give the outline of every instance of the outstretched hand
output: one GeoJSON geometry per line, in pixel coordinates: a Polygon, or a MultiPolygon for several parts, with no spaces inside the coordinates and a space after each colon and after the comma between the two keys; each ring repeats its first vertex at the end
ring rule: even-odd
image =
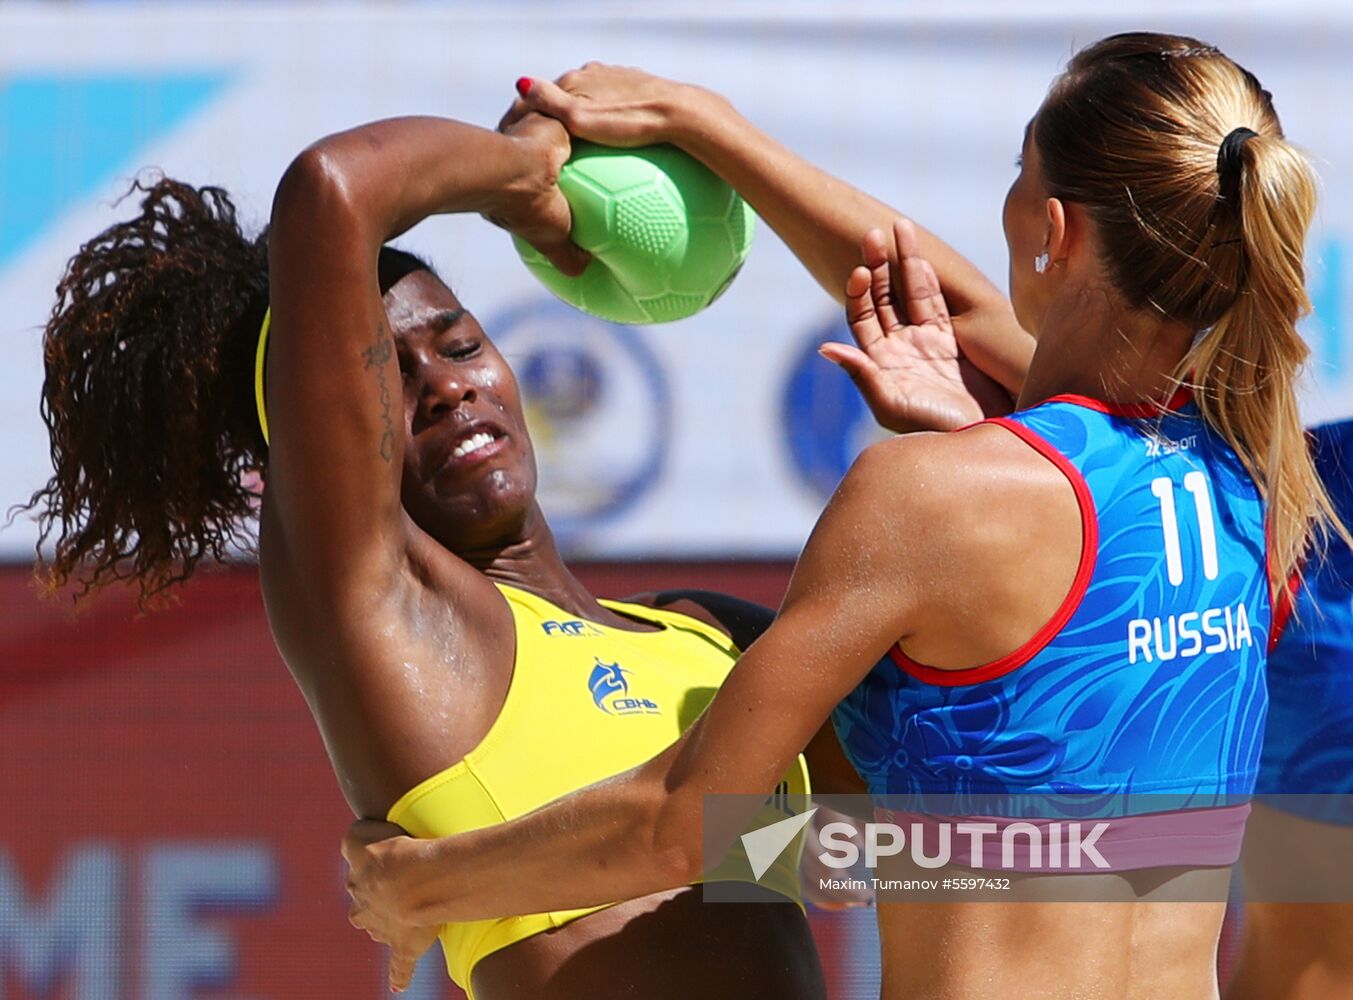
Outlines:
{"type": "Polygon", "coordinates": [[[898,219],[892,229],[897,261],[894,273],[882,232],[872,229],[863,240],[863,266],[854,269],[846,286],[846,314],[856,345],[825,343],[818,352],[844,369],[854,382],[880,425],[896,432],[955,429],[991,416],[1011,412],[1011,395],[962,356],[939,281],[930,263],[919,255],[915,230],[910,220],[898,219]]]}
{"type": "Polygon", "coordinates": [[[348,917],[352,925],[367,932],[375,940],[390,946],[389,985],[392,992],[402,992],[410,983],[418,960],[437,940],[440,928],[436,926],[421,926],[412,921],[403,891],[411,853],[417,843],[396,825],[360,819],[350,827],[342,842],[342,854],[350,866],[346,886],[353,901],[348,917]]]}

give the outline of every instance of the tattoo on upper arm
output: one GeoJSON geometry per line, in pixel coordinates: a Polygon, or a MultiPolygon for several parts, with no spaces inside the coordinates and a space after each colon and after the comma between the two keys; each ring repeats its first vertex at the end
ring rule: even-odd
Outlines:
{"type": "Polygon", "coordinates": [[[375,370],[380,392],[381,413],[383,428],[379,449],[381,457],[389,463],[393,458],[395,441],[394,430],[391,414],[391,403],[389,385],[383,369],[393,355],[393,344],[386,330],[385,326],[382,322],[377,325],[375,339],[370,346],[363,351],[364,367],[370,370],[375,370]]]}

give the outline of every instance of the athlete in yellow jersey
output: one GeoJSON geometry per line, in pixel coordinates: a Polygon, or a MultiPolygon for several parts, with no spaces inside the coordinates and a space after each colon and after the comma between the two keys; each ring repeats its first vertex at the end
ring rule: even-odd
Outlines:
{"type": "MultiPolygon", "coordinates": [[[[567,240],[570,214],[554,183],[570,144],[559,124],[533,116],[498,134],[440,118],[379,121],[320,141],[296,157],[278,186],[268,234],[246,238],[225,192],[164,179],[143,188],[140,213],[87,242],[71,261],[45,334],[44,402],[55,473],[33,500],[55,542],[52,583],[135,578],[146,595],[182,579],[243,535],[256,502],[243,474],[257,471],[263,478],[258,545],[262,589],[276,644],[311,707],[347,802],[384,837],[399,831],[386,816],[419,833],[443,835],[509,819],[660,752],[694,719],[768,616],[742,602],[696,593],[650,599],[662,609],[598,601],[563,564],[536,498],[536,468],[514,375],[470,312],[426,264],[383,243],[433,212],[479,212],[526,238],[571,272],[587,262],[567,240]],[[261,403],[256,408],[254,372],[261,359],[261,403]]],[[[394,986],[407,985],[416,956],[442,935],[452,973],[481,1000],[605,997],[817,998],[826,992],[806,916],[794,902],[702,904],[700,888],[688,886],[589,910],[453,927],[398,944],[390,968],[394,986]]],[[[845,281],[861,231],[857,220],[791,238],[803,253],[836,254],[832,286],[845,281]]],[[[818,781],[827,791],[853,790],[845,779],[818,781]]],[[[828,728],[820,747],[843,761],[828,728]]]]}

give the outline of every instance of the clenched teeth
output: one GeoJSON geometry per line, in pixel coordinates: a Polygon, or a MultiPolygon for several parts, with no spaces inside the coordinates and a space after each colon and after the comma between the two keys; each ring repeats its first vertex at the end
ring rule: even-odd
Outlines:
{"type": "Polygon", "coordinates": [[[467,439],[455,448],[452,453],[452,458],[460,458],[488,445],[494,440],[493,434],[485,432],[480,432],[467,439]]]}

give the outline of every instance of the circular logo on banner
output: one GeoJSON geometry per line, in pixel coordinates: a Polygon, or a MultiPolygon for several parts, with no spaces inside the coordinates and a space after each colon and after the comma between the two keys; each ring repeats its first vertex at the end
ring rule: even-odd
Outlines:
{"type": "Polygon", "coordinates": [[[617,517],[651,489],[666,463],[672,417],[670,390],[656,357],[631,328],[600,320],[553,300],[540,299],[496,317],[485,327],[516,374],[539,469],[539,501],[562,544],[617,517]]]}
{"type": "Polygon", "coordinates": [[[849,328],[838,319],[812,330],[794,358],[782,400],[782,416],[792,463],[803,480],[825,501],[832,493],[856,456],[868,445],[892,435],[879,427],[852,381],[840,368],[817,354],[818,346],[827,341],[853,343],[849,328]]]}

